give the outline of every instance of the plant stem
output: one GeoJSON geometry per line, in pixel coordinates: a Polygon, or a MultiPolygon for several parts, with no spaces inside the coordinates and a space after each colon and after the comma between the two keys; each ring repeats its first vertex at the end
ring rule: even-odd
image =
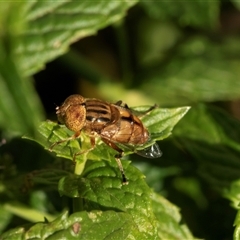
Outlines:
{"type": "Polygon", "coordinates": [[[81,175],[85,167],[85,166],[87,159],[87,153],[85,154],[83,154],[83,160],[81,161],[76,161],[75,170],[74,168],[74,173],[77,175],[81,175]]]}

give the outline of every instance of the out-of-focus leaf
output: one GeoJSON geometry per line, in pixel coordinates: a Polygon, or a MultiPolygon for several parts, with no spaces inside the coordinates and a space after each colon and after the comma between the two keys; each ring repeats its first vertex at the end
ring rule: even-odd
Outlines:
{"type": "Polygon", "coordinates": [[[238,80],[240,73],[239,65],[240,63],[239,58],[236,54],[240,51],[239,44],[239,39],[228,39],[223,42],[211,42],[206,39],[198,37],[190,40],[180,46],[179,51],[172,57],[170,61],[161,66],[160,62],[155,69],[148,70],[144,69],[144,72],[140,72],[137,78],[143,83],[141,87],[144,91],[156,99],[162,105],[183,105],[200,101],[206,101],[229,100],[238,98],[240,95],[240,83],[238,80]]]}
{"type": "Polygon", "coordinates": [[[231,1],[236,7],[236,8],[240,9],[240,2],[237,0],[231,0],[231,1]]]}
{"type": "Polygon", "coordinates": [[[8,211],[5,209],[4,208],[1,204],[0,207],[0,234],[2,233],[5,228],[9,223],[12,217],[12,214],[8,211]]]}
{"type": "Polygon", "coordinates": [[[138,65],[142,67],[146,68],[157,62],[159,62],[166,59],[168,55],[168,51],[172,49],[179,41],[182,37],[182,34],[179,28],[171,22],[164,22],[160,20],[151,19],[147,18],[143,18],[139,23],[136,33],[137,39],[135,46],[135,54],[137,55],[136,60],[138,65]]]}
{"type": "MultiPolygon", "coordinates": [[[[56,169],[44,169],[42,170],[37,170],[29,174],[28,179],[29,183],[27,183],[31,186],[35,184],[40,184],[47,185],[51,186],[51,188],[57,191],[57,188],[59,180],[69,174],[70,173],[64,170],[56,169]]],[[[27,185],[26,187],[28,187],[27,185]]]]}
{"type": "Polygon", "coordinates": [[[240,238],[240,213],[239,208],[238,206],[238,210],[234,223],[235,228],[233,238],[235,240],[239,240],[240,238]]]}
{"type": "Polygon", "coordinates": [[[21,203],[17,202],[13,202],[9,203],[6,203],[3,205],[4,209],[13,214],[29,221],[35,222],[38,221],[42,221],[44,218],[45,217],[50,220],[50,221],[54,219],[54,216],[50,215],[51,214],[41,212],[35,209],[29,207],[21,203]]]}
{"type": "MultiPolygon", "coordinates": [[[[193,108],[180,124],[174,129],[174,136],[179,137],[179,141],[187,150],[198,162],[198,172],[215,188],[219,189],[223,194],[227,195],[225,191],[229,192],[232,184],[240,179],[240,163],[239,159],[240,143],[240,132],[237,130],[240,129],[240,124],[238,120],[232,118],[224,112],[213,107],[208,107],[204,105],[198,105],[197,107],[193,108]]],[[[238,200],[239,191],[235,191],[236,196],[233,196],[233,191],[227,196],[236,204],[236,197],[238,200]]]]}
{"type": "MultiPolygon", "coordinates": [[[[150,159],[150,161],[137,161],[139,162],[133,161],[134,166],[136,166],[146,177],[146,181],[149,186],[155,191],[158,192],[160,192],[164,191],[163,187],[164,185],[164,181],[167,177],[178,174],[181,172],[180,168],[176,166],[164,167],[160,165],[158,166],[156,165],[155,164],[153,168],[153,163],[150,159]]],[[[162,163],[164,156],[166,156],[166,154],[164,151],[164,155],[158,160],[162,163]]]]}
{"type": "Polygon", "coordinates": [[[174,205],[161,196],[154,193],[153,192],[151,196],[153,208],[154,213],[158,220],[158,234],[161,240],[162,239],[195,239],[192,235],[189,230],[185,224],[180,224],[181,218],[181,217],[179,213],[179,209],[174,205]]]}
{"type": "Polygon", "coordinates": [[[125,0],[117,1],[106,0],[90,1],[86,0],[78,1],[63,0],[65,1],[55,2],[28,1],[24,13],[28,23],[28,27],[21,36],[21,41],[14,51],[20,59],[19,64],[25,76],[35,73],[44,66],[47,62],[52,60],[62,54],[66,52],[70,44],[79,39],[96,33],[100,29],[109,25],[119,20],[125,16],[127,10],[137,2],[136,0],[130,1],[125,0]]]}
{"type": "Polygon", "coordinates": [[[176,177],[173,182],[174,186],[177,190],[177,191],[181,192],[185,195],[194,200],[194,201],[198,206],[200,208],[206,208],[207,204],[207,201],[201,189],[201,186],[199,182],[200,181],[195,178],[190,178],[176,177]]]}
{"type": "Polygon", "coordinates": [[[225,189],[224,194],[225,197],[231,200],[232,205],[234,208],[239,210],[240,198],[240,179],[237,180],[232,182],[229,188],[227,189],[225,189]]]}
{"type": "Polygon", "coordinates": [[[177,19],[180,25],[204,28],[209,28],[209,27],[213,28],[217,27],[219,14],[219,9],[220,1],[214,1],[209,0],[205,1],[200,0],[190,1],[176,1],[173,5],[172,1],[149,1],[141,0],[141,4],[147,12],[150,17],[159,19],[164,20],[168,20],[177,19]]]}
{"type": "Polygon", "coordinates": [[[194,106],[185,117],[177,126],[174,130],[174,135],[177,136],[186,137],[190,139],[204,142],[215,145],[220,145],[222,144],[228,147],[231,147],[237,151],[240,151],[240,135],[237,130],[239,129],[240,124],[239,120],[232,117],[224,111],[218,108],[213,106],[208,106],[203,104],[199,104],[194,106]]]}
{"type": "Polygon", "coordinates": [[[11,2],[6,1],[1,3],[0,18],[0,97],[0,127],[5,130],[14,131],[20,133],[34,134],[41,118],[43,118],[41,106],[31,83],[25,79],[23,79],[18,71],[17,58],[13,53],[13,49],[18,42],[19,36],[24,30],[24,25],[22,12],[24,7],[24,2],[11,2]]]}

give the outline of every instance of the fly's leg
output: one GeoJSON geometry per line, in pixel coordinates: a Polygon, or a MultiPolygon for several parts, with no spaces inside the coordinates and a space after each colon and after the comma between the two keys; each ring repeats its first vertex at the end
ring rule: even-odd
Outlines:
{"type": "Polygon", "coordinates": [[[121,100],[117,101],[114,105],[116,105],[130,110],[130,109],[126,103],[122,103],[124,102],[121,100]]]}
{"type": "Polygon", "coordinates": [[[148,114],[150,112],[158,107],[157,104],[154,104],[154,105],[149,108],[149,109],[144,112],[142,116],[144,116],[148,114]]]}
{"type": "Polygon", "coordinates": [[[68,138],[64,139],[63,139],[54,143],[49,147],[49,151],[53,151],[52,150],[55,146],[65,142],[67,142],[71,140],[73,140],[80,136],[80,133],[82,132],[77,132],[72,136],[68,138]]]}
{"type": "MultiPolygon", "coordinates": [[[[76,132],[74,135],[68,138],[58,141],[54,143],[49,147],[49,151],[53,151],[52,150],[55,146],[65,142],[73,140],[79,137],[81,132],[76,132]]],[[[78,152],[73,155],[73,162],[75,165],[76,161],[76,157],[79,155],[90,152],[95,146],[95,136],[93,135],[94,136],[90,136],[91,146],[91,148],[87,150],[78,152]]]]}
{"type": "Polygon", "coordinates": [[[90,137],[91,147],[91,148],[84,151],[82,151],[78,152],[73,155],[73,161],[75,164],[76,160],[76,157],[83,154],[87,153],[93,150],[95,146],[95,138],[96,137],[92,136],[90,137]]]}
{"type": "Polygon", "coordinates": [[[114,104],[121,107],[122,107],[129,110],[130,111],[134,113],[136,113],[137,116],[143,117],[153,110],[157,108],[158,107],[157,104],[155,104],[145,111],[143,112],[139,112],[129,108],[127,104],[122,102],[121,100],[118,101],[114,104]]]}
{"type": "Polygon", "coordinates": [[[127,185],[128,183],[127,179],[125,175],[124,170],[122,165],[121,160],[120,160],[123,155],[123,150],[121,149],[115,144],[107,139],[103,138],[102,139],[103,143],[104,142],[110,147],[119,152],[119,154],[115,155],[115,159],[117,163],[122,176],[122,181],[123,185],[127,185]]]}
{"type": "Polygon", "coordinates": [[[127,179],[125,175],[124,170],[120,159],[117,154],[115,157],[115,159],[117,163],[122,176],[122,181],[123,185],[127,185],[128,183],[127,179]]]}
{"type": "MultiPolygon", "coordinates": [[[[72,136],[68,138],[64,139],[63,139],[54,143],[49,147],[49,151],[53,152],[52,151],[52,149],[56,146],[62,143],[70,141],[75,139],[79,137],[81,132],[77,132],[72,136]]],[[[73,163],[75,166],[75,161],[76,155],[75,153],[73,156],[73,163]]]]}

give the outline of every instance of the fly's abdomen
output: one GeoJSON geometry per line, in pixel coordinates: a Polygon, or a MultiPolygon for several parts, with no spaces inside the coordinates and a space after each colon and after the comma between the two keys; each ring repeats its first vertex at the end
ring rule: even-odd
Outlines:
{"type": "Polygon", "coordinates": [[[149,138],[149,134],[147,130],[143,125],[140,119],[135,116],[129,111],[124,108],[119,110],[120,114],[120,119],[119,117],[118,121],[113,124],[106,126],[101,132],[101,136],[109,139],[112,141],[125,144],[141,145],[147,142],[149,138]]]}
{"type": "Polygon", "coordinates": [[[118,141],[125,138],[127,141],[127,143],[135,145],[139,145],[143,144],[147,142],[149,138],[149,134],[145,127],[143,126],[141,121],[137,118],[134,116],[132,114],[130,118],[122,118],[120,126],[120,129],[116,137],[118,141]]]}

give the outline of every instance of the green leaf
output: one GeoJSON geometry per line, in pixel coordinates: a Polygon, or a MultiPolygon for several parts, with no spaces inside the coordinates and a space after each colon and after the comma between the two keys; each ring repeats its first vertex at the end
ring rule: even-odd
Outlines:
{"type": "Polygon", "coordinates": [[[176,106],[199,102],[200,101],[207,101],[230,100],[239,98],[240,94],[240,83],[238,79],[240,72],[239,66],[240,62],[238,56],[235,55],[240,51],[239,44],[239,38],[232,39],[230,38],[222,42],[215,42],[199,36],[187,40],[184,44],[180,45],[179,49],[175,52],[173,56],[169,56],[170,61],[162,63],[157,63],[156,67],[149,69],[144,69],[136,78],[143,83],[141,89],[156,99],[161,105],[176,106]]]}
{"type": "Polygon", "coordinates": [[[171,1],[149,1],[141,0],[141,4],[144,8],[150,17],[163,20],[168,20],[177,19],[180,25],[204,28],[210,28],[208,27],[214,28],[218,25],[219,9],[220,1],[214,1],[209,0],[205,1],[200,0],[190,1],[175,1],[173,5],[171,1]]]}
{"type": "Polygon", "coordinates": [[[6,1],[1,3],[0,18],[0,97],[0,127],[6,131],[14,131],[18,133],[34,134],[39,123],[43,116],[42,108],[31,83],[27,79],[23,79],[17,68],[17,58],[13,52],[13,48],[18,44],[19,38],[19,34],[24,31],[24,25],[22,12],[24,8],[24,2],[8,2],[6,1]]]}
{"type": "MultiPolygon", "coordinates": [[[[58,141],[66,139],[74,135],[74,133],[69,130],[64,126],[51,121],[46,121],[41,123],[38,129],[39,133],[35,139],[28,136],[23,137],[35,141],[42,145],[45,149],[50,150],[50,146],[58,141]]],[[[51,151],[56,152],[57,156],[65,158],[72,160],[74,153],[85,151],[91,147],[90,138],[85,134],[81,132],[81,137],[77,139],[66,142],[55,146],[51,151]]],[[[92,150],[88,155],[88,158],[92,160],[98,160],[102,159],[111,160],[111,153],[116,155],[115,151],[109,148],[106,152],[106,145],[101,142],[97,141],[97,147],[92,150]]],[[[83,154],[76,157],[77,161],[83,162],[85,158],[83,154]]]]}
{"type": "Polygon", "coordinates": [[[106,161],[99,162],[89,162],[88,166],[85,169],[81,177],[74,175],[65,178],[60,181],[59,188],[60,193],[67,195],[70,197],[82,197],[77,201],[82,201],[83,209],[90,211],[94,209],[104,210],[115,209],[115,211],[122,211],[130,214],[134,223],[136,229],[134,231],[135,239],[156,239],[153,237],[157,235],[156,226],[156,220],[151,208],[150,189],[145,182],[141,173],[134,167],[122,161],[125,173],[129,181],[129,185],[123,185],[120,171],[116,167],[117,165],[115,161],[110,162],[106,161]]]}
{"type": "Polygon", "coordinates": [[[185,224],[180,223],[181,219],[181,216],[179,212],[179,209],[167,200],[161,196],[156,194],[157,193],[152,193],[151,197],[154,213],[158,220],[158,234],[161,240],[162,239],[194,239],[194,238],[185,224]]]}
{"type": "Polygon", "coordinates": [[[65,0],[60,2],[32,1],[28,1],[24,14],[25,18],[28,23],[28,27],[21,36],[21,40],[15,49],[15,53],[18,57],[20,67],[24,75],[30,75],[43,68],[46,63],[61,55],[66,52],[70,44],[84,37],[95,34],[98,30],[116,22],[125,16],[127,10],[137,2],[136,0],[130,1],[125,0],[117,1],[106,0],[90,1],[86,0],[78,1],[71,1],[65,0]]]}
{"type": "Polygon", "coordinates": [[[16,202],[6,203],[2,206],[10,213],[27,220],[31,222],[37,221],[41,221],[45,217],[50,220],[52,220],[55,218],[52,215],[29,207],[19,202],[18,202],[14,201],[16,202]]]}
{"type": "Polygon", "coordinates": [[[151,134],[152,139],[156,141],[157,140],[162,140],[170,136],[175,125],[182,119],[185,114],[189,111],[190,107],[181,107],[177,108],[168,108],[170,109],[164,108],[157,108],[153,110],[148,114],[147,114],[141,118],[144,124],[147,128],[151,134]]]}
{"type": "Polygon", "coordinates": [[[226,196],[230,197],[235,206],[236,204],[236,199],[239,199],[239,189],[231,192],[231,194],[227,194],[230,190],[235,181],[239,180],[240,172],[240,164],[239,159],[240,143],[240,124],[238,120],[232,118],[225,112],[214,107],[208,107],[204,105],[199,105],[192,109],[184,119],[174,130],[174,136],[178,137],[179,141],[197,161],[199,174],[205,178],[212,186],[222,192],[226,196]]]}
{"type": "Polygon", "coordinates": [[[67,212],[62,215],[52,222],[38,223],[28,228],[20,227],[9,231],[3,234],[1,237],[2,240],[18,240],[22,239],[26,240],[35,239],[49,240],[58,239],[66,240],[71,239],[84,239],[88,240],[101,239],[126,239],[132,235],[132,227],[133,229],[132,219],[130,215],[126,213],[110,211],[104,211],[100,211],[82,212],[73,214],[70,216],[68,216],[67,212]]]}
{"type": "MultiPolygon", "coordinates": [[[[186,239],[195,239],[184,224],[180,224],[181,218],[178,208],[160,196],[153,193],[143,185],[134,190],[126,191],[120,188],[108,187],[108,191],[101,193],[102,187],[98,191],[97,186],[101,186],[98,181],[97,185],[93,184],[94,192],[103,205],[100,207],[108,206],[103,212],[101,209],[77,212],[68,217],[67,212],[52,222],[38,223],[28,227],[21,227],[10,230],[2,235],[2,240],[7,239],[45,239],[105,239],[186,239]],[[113,210],[109,210],[108,201],[114,207],[117,202],[117,209],[113,210]],[[157,217],[158,221],[152,219],[152,209],[157,217]],[[157,223],[154,229],[149,228],[153,223],[157,223]],[[144,222],[143,216],[150,213],[144,222]],[[136,200],[136,204],[131,202],[131,198],[136,200]],[[119,206],[124,211],[119,211],[119,206]],[[149,199],[149,193],[151,193],[151,199],[149,199]],[[141,207],[145,204],[146,208],[141,207]],[[152,234],[152,230],[156,233],[152,234]],[[122,199],[120,203],[118,201],[122,199]]],[[[95,195],[90,193],[84,192],[84,196],[87,197],[87,204],[91,203],[90,199],[94,200],[95,195]]],[[[93,176],[92,181],[96,183],[93,176]]],[[[130,187],[124,186],[125,188],[129,189],[130,187]]],[[[141,183],[139,179],[136,182],[141,183]]]]}

